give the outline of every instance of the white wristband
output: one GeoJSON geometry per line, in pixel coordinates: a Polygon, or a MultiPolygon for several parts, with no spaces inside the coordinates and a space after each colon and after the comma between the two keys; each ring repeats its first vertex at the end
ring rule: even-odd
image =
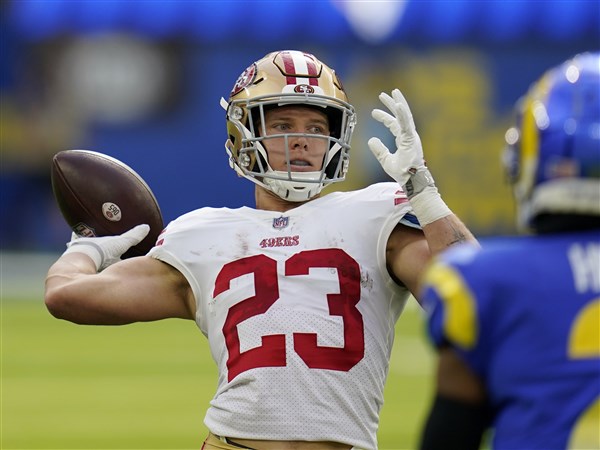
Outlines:
{"type": "Polygon", "coordinates": [[[77,242],[71,242],[66,250],[63,254],[63,256],[68,254],[75,253],[82,253],[90,257],[95,264],[97,272],[102,265],[103,259],[103,252],[99,246],[90,242],[83,243],[77,242]]]}
{"type": "Polygon", "coordinates": [[[426,186],[422,191],[415,195],[410,199],[410,203],[415,214],[421,226],[427,225],[439,219],[452,214],[452,212],[442,199],[436,187],[434,186],[426,186]]]}

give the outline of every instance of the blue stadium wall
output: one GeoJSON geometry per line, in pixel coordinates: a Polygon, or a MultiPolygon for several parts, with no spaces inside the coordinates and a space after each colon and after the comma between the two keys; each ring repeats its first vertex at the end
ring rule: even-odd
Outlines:
{"type": "MultiPolygon", "coordinates": [[[[110,154],[135,168],[153,188],[167,222],[193,208],[254,205],[253,184],[237,177],[229,167],[223,145],[226,138],[224,116],[218,100],[228,94],[238,75],[253,61],[276,49],[293,48],[312,52],[338,71],[359,113],[359,125],[355,134],[350,174],[343,189],[353,189],[386,178],[366,148],[366,141],[373,133],[392,141],[369,117],[379,93],[399,86],[410,102],[425,148],[427,158],[446,200],[474,231],[482,236],[514,233],[513,208],[508,188],[504,184],[499,162],[504,132],[510,124],[512,104],[543,71],[578,52],[600,49],[600,14],[598,2],[578,1],[517,2],[407,1],[393,11],[398,16],[393,25],[374,14],[388,26],[385,33],[361,28],[361,22],[347,10],[350,2],[318,1],[250,2],[166,1],[108,2],[54,0],[9,2],[3,6],[1,87],[3,96],[23,91],[22,68],[39,59],[57,57],[69,42],[112,34],[130,36],[166,54],[169,67],[169,92],[160,104],[134,120],[108,121],[93,116],[79,124],[80,131],[60,144],[72,148],[86,148],[110,154]]],[[[23,208],[31,223],[2,227],[0,246],[11,249],[59,249],[68,235],[52,202],[48,178],[29,200],[9,202],[21,192],[14,182],[16,175],[5,168],[1,173],[3,190],[2,223],[14,222],[15,208],[23,208]],[[47,225],[41,233],[39,221],[47,225]]],[[[27,142],[19,152],[36,152],[34,144],[27,142]]],[[[29,81],[37,87],[44,84],[33,75],[29,81]]],[[[3,141],[3,160],[11,142],[3,141]]],[[[382,5],[371,1],[368,8],[375,9],[382,5]]]]}

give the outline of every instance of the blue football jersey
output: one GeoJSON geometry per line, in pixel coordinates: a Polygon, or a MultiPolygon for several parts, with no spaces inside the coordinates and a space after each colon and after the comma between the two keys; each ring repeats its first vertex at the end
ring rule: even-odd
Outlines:
{"type": "Polygon", "coordinates": [[[435,346],[451,345],[485,384],[493,413],[493,447],[500,449],[527,449],[600,448],[600,233],[593,232],[485,240],[481,249],[463,245],[448,251],[431,266],[426,276],[424,290],[424,304],[428,314],[428,333],[435,346]]]}

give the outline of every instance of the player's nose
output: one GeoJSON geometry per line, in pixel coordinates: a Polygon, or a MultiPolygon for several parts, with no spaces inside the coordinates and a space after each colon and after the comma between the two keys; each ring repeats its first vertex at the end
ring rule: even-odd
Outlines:
{"type": "Polygon", "coordinates": [[[308,140],[306,136],[302,135],[292,135],[294,136],[290,136],[289,141],[290,148],[294,149],[298,149],[300,150],[309,148],[308,147],[308,140]]]}

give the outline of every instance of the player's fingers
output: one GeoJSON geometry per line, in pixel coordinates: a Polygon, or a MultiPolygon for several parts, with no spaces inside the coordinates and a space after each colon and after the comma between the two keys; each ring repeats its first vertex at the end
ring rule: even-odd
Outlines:
{"type": "Polygon", "coordinates": [[[384,106],[393,113],[395,109],[395,102],[393,98],[391,97],[386,93],[382,92],[379,96],[380,101],[384,104],[384,106]]]}
{"type": "Polygon", "coordinates": [[[386,127],[391,128],[392,124],[396,122],[396,120],[393,116],[386,112],[379,109],[374,109],[371,114],[373,118],[386,126],[386,127]]]}
{"type": "Polygon", "coordinates": [[[148,234],[150,230],[149,225],[145,224],[140,224],[131,229],[123,234],[122,236],[135,243],[131,245],[135,245],[142,241],[148,234]]]}
{"type": "Polygon", "coordinates": [[[396,88],[392,92],[392,97],[395,103],[402,104],[408,106],[408,103],[403,95],[400,90],[396,88]]]}
{"type": "Polygon", "coordinates": [[[399,89],[395,89],[392,93],[394,101],[394,113],[398,120],[401,125],[403,131],[407,131],[415,128],[414,121],[410,108],[405,98],[399,89]]]}
{"type": "Polygon", "coordinates": [[[384,164],[384,162],[390,155],[389,149],[385,146],[379,138],[373,137],[368,140],[368,146],[371,151],[380,163],[384,164]]]}

